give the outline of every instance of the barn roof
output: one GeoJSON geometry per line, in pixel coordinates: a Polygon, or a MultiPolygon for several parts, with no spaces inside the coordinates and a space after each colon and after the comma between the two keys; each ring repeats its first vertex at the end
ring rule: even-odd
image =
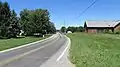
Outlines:
{"type": "Polygon", "coordinates": [[[88,27],[115,27],[118,23],[119,25],[120,21],[119,20],[107,21],[103,20],[105,21],[94,21],[96,20],[92,21],[94,20],[88,20],[90,21],[86,21],[87,28],[88,27]]]}

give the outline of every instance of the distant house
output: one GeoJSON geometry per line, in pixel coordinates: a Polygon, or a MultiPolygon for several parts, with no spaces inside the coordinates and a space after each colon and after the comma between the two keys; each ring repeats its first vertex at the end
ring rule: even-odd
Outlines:
{"type": "Polygon", "coordinates": [[[120,30],[120,21],[85,21],[84,25],[85,31],[85,32],[92,33],[102,33],[106,31],[107,30],[112,32],[120,30]]]}

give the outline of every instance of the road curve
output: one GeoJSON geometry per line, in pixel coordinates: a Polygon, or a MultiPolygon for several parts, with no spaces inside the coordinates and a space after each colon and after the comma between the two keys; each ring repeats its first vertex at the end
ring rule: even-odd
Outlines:
{"type": "Polygon", "coordinates": [[[53,56],[66,42],[67,40],[65,36],[61,34],[57,33],[59,34],[55,34],[54,37],[51,38],[41,42],[31,45],[21,48],[6,52],[2,53],[0,53],[0,67],[40,67],[41,63],[42,64],[53,56]]]}

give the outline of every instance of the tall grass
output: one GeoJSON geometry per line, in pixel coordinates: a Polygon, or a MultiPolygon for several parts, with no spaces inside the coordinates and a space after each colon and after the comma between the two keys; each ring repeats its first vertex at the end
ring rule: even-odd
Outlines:
{"type": "Polygon", "coordinates": [[[78,33],[74,33],[72,34],[68,34],[68,38],[69,36],[71,40],[72,41],[70,51],[70,56],[71,62],[75,64],[76,66],[77,67],[120,67],[120,39],[118,39],[120,36],[113,35],[99,34],[92,34],[78,33]]]}

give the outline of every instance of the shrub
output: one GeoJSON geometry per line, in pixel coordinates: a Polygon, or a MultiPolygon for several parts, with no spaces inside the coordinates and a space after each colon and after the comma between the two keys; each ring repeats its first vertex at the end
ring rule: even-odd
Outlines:
{"type": "Polygon", "coordinates": [[[109,34],[113,34],[113,32],[111,30],[107,29],[105,29],[105,33],[109,34]]]}
{"type": "Polygon", "coordinates": [[[120,34],[120,31],[115,31],[115,34],[120,34]]]}
{"type": "Polygon", "coordinates": [[[11,38],[7,37],[0,36],[0,39],[9,39],[11,38]]]}

